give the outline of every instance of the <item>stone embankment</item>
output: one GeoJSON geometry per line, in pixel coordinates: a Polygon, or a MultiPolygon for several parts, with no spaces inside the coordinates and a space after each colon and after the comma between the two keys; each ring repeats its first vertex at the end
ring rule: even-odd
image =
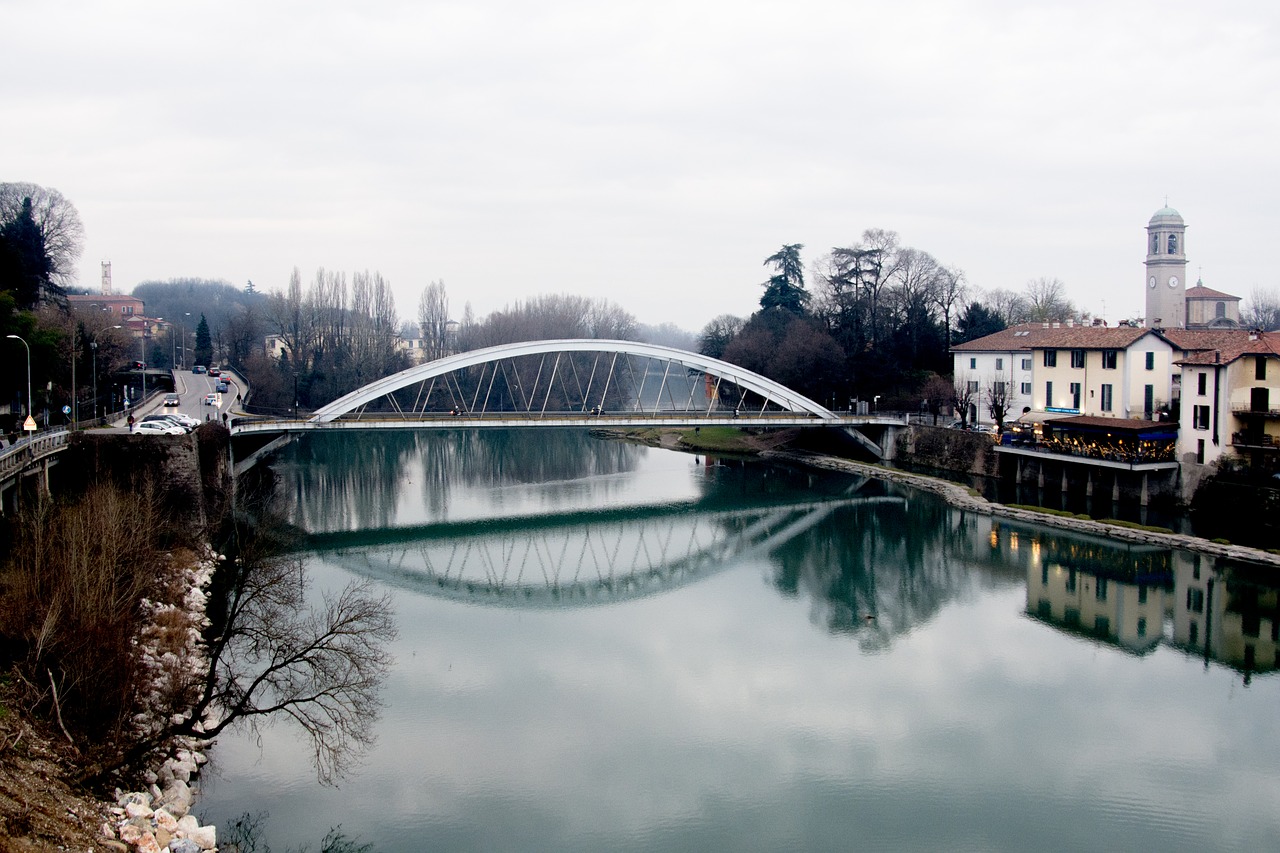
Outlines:
{"type": "MultiPolygon", "coordinates": [[[[204,743],[196,738],[174,737],[161,766],[144,774],[148,790],[117,792],[116,802],[106,809],[113,819],[102,824],[103,847],[110,850],[149,853],[195,853],[216,849],[216,827],[203,825],[190,813],[196,793],[192,782],[207,759],[201,751],[204,743]]],[[[156,736],[171,722],[160,709],[163,697],[175,695],[181,684],[201,681],[208,666],[201,642],[201,631],[209,625],[206,613],[207,590],[221,556],[209,550],[193,565],[182,569],[178,581],[184,590],[180,604],[142,603],[149,619],[139,638],[139,651],[146,683],[143,693],[145,706],[134,716],[135,730],[133,735],[141,740],[156,736]]]]}
{"type": "Polygon", "coordinates": [[[1032,511],[991,502],[961,485],[942,479],[829,456],[796,451],[766,451],[761,457],[784,460],[819,468],[851,472],[879,479],[900,482],[941,496],[953,506],[993,516],[1014,519],[1024,522],[1088,533],[1123,541],[1144,543],[1199,552],[1228,558],[1280,567],[1280,555],[1259,549],[1215,542],[1197,537],[1160,531],[1109,524],[1097,521],[1032,511]]]}

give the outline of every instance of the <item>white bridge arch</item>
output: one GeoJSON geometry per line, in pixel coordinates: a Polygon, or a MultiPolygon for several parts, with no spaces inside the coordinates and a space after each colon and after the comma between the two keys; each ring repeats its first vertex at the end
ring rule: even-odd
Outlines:
{"type": "MultiPolygon", "coordinates": [[[[596,339],[554,339],[505,344],[448,356],[410,368],[366,385],[315,411],[309,422],[323,424],[357,411],[374,401],[415,385],[425,385],[459,370],[499,363],[526,356],[543,356],[527,402],[534,403],[539,392],[545,388],[547,397],[561,367],[561,358],[570,353],[594,353],[614,356],[607,366],[595,364],[584,386],[581,377],[575,374],[584,408],[590,408],[590,398],[598,398],[602,407],[611,383],[616,378],[618,357],[639,357],[666,362],[667,370],[660,381],[665,388],[672,365],[694,370],[716,379],[712,391],[718,392],[721,383],[728,382],[758,396],[762,402],[761,412],[770,407],[839,425],[841,417],[820,404],[766,377],[721,360],[670,347],[631,341],[596,339]],[[598,367],[604,371],[602,376],[595,375],[598,367]],[[547,357],[552,357],[552,364],[545,363],[547,357]]],[[[663,390],[661,386],[654,398],[661,404],[663,390]]],[[[718,394],[709,393],[710,408],[718,394]]],[[[473,404],[469,409],[484,409],[473,404]]]]}

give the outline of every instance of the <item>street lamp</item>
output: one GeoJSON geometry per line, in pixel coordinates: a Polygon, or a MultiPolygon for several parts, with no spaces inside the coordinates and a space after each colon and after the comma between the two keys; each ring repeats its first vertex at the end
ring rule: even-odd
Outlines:
{"type": "Polygon", "coordinates": [[[31,420],[32,416],[32,402],[30,356],[30,348],[28,343],[21,336],[10,334],[5,337],[21,341],[26,349],[27,353],[27,373],[28,395],[27,420],[31,420]]]}
{"type": "MultiPolygon", "coordinates": [[[[183,350],[183,360],[181,366],[182,371],[186,369],[186,362],[185,331],[185,321],[180,321],[180,325],[182,336],[183,350]]],[[[188,319],[191,315],[191,312],[184,312],[184,316],[188,319]]]]}

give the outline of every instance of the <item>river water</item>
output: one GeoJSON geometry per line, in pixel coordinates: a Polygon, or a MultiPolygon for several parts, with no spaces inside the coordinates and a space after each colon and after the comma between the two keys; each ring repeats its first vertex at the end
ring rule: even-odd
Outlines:
{"type": "Polygon", "coordinates": [[[367,576],[392,592],[398,629],[376,745],[338,788],[317,785],[308,746],[286,722],[219,738],[197,811],[224,829],[248,813],[272,850],[315,848],[332,828],[376,851],[1271,850],[1280,832],[1280,699],[1276,587],[1269,573],[1196,555],[1066,534],[953,509],[930,495],[864,478],[638,447],[566,431],[307,436],[280,454],[278,506],[312,536],[305,561],[318,593],[367,576]]]}

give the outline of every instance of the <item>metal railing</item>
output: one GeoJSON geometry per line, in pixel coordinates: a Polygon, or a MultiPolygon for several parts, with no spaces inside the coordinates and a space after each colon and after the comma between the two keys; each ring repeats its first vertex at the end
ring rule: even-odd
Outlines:
{"type": "Polygon", "coordinates": [[[67,444],[71,431],[63,429],[56,431],[36,434],[28,438],[24,438],[0,451],[0,479],[6,479],[44,458],[62,450],[67,444]]]}

